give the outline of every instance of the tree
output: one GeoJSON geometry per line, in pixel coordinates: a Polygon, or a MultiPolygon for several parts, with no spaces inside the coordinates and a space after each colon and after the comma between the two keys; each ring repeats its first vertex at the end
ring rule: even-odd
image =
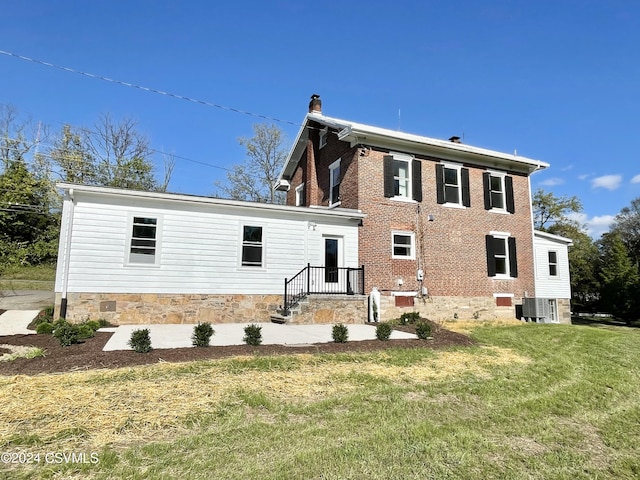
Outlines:
{"type": "Polygon", "coordinates": [[[601,262],[600,277],[602,285],[601,290],[601,305],[603,309],[624,320],[629,324],[640,316],[640,273],[637,266],[632,261],[619,233],[615,232],[606,232],[599,242],[601,262]]]}
{"type": "Polygon", "coordinates": [[[611,229],[619,234],[621,239],[628,251],[631,259],[636,266],[640,268],[640,197],[633,200],[630,206],[624,207],[616,217],[611,229]]]}
{"type": "Polygon", "coordinates": [[[257,124],[253,126],[254,136],[250,138],[242,137],[238,139],[239,143],[245,147],[247,157],[242,164],[234,165],[228,174],[226,182],[216,181],[217,190],[225,197],[233,199],[269,203],[284,203],[284,196],[278,192],[275,192],[274,187],[286,157],[286,152],[283,147],[285,140],[284,133],[275,125],[257,124]]]}
{"type": "Polygon", "coordinates": [[[534,228],[539,230],[546,231],[553,225],[557,223],[568,225],[580,225],[577,221],[573,220],[568,216],[572,213],[580,213],[582,210],[582,204],[576,196],[568,197],[564,196],[560,197],[556,197],[553,193],[547,192],[541,189],[537,189],[533,197],[533,214],[534,228]]]}
{"type": "Polygon", "coordinates": [[[569,238],[574,242],[568,251],[571,282],[572,302],[577,309],[588,308],[595,305],[600,296],[600,287],[597,269],[599,255],[597,247],[580,223],[570,218],[570,213],[581,213],[582,205],[578,197],[558,197],[539,188],[533,196],[533,206],[534,227],[539,230],[569,238]]]}
{"type": "Polygon", "coordinates": [[[83,129],[75,129],[68,125],[64,125],[61,133],[49,155],[56,165],[61,179],[66,182],[131,189],[148,190],[166,190],[174,163],[165,166],[165,175],[162,182],[158,182],[155,177],[148,138],[138,131],[136,122],[128,117],[115,123],[109,114],[101,115],[93,130],[83,129]]]}

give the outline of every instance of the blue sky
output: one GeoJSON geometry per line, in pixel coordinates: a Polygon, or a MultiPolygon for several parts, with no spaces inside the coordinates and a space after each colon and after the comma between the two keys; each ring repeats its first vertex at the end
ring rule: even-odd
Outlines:
{"type": "MultiPolygon", "coordinates": [[[[531,177],[533,188],[541,187],[558,195],[577,195],[585,205],[582,219],[596,238],[620,210],[640,194],[640,164],[634,144],[640,129],[640,65],[637,48],[640,43],[640,3],[633,1],[396,1],[309,2],[282,0],[220,2],[198,1],[27,1],[4,2],[0,19],[0,50],[99,75],[281,120],[278,124],[293,142],[312,92],[321,94],[325,115],[437,138],[462,137],[467,144],[521,155],[550,163],[552,167],[531,177]]],[[[22,114],[49,126],[55,135],[64,123],[91,128],[101,114],[134,118],[155,149],[179,155],[169,190],[204,195],[213,194],[215,180],[223,180],[228,167],[243,160],[244,152],[236,138],[252,136],[252,125],[267,120],[75,74],[0,54],[0,103],[13,105],[22,114]]]]}

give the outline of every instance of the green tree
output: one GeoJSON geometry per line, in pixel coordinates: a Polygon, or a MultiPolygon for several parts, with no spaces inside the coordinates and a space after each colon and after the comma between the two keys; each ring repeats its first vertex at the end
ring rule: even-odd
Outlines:
{"type": "Polygon", "coordinates": [[[640,267],[640,196],[631,202],[630,206],[624,207],[616,217],[611,229],[619,234],[622,241],[625,245],[633,262],[636,266],[640,267]]]}
{"type": "MultiPolygon", "coordinates": [[[[64,125],[60,134],[49,154],[62,180],[66,182],[131,189],[163,191],[167,188],[170,175],[165,162],[165,174],[162,183],[155,178],[152,154],[148,138],[138,131],[136,122],[129,118],[116,122],[107,114],[100,117],[92,130],[64,125]]],[[[172,163],[170,169],[174,168],[172,163]]]]}
{"type": "Polygon", "coordinates": [[[570,197],[564,196],[558,197],[550,192],[546,192],[542,189],[537,189],[534,194],[532,201],[534,228],[539,230],[546,231],[554,224],[574,225],[579,226],[578,222],[570,218],[570,213],[580,213],[582,210],[582,202],[575,196],[570,197]]]}
{"type": "Polygon", "coordinates": [[[245,147],[247,157],[242,164],[233,165],[232,170],[228,173],[226,182],[216,181],[215,184],[217,191],[221,196],[233,199],[269,203],[284,203],[284,195],[274,190],[275,183],[282,168],[287,153],[283,146],[285,139],[284,133],[275,125],[257,124],[253,126],[254,136],[250,138],[242,137],[238,139],[239,143],[245,147]]]}
{"type": "Polygon", "coordinates": [[[637,266],[632,261],[619,233],[615,232],[606,232],[599,241],[600,256],[601,305],[604,310],[630,323],[638,318],[640,307],[640,273],[637,266]]]}

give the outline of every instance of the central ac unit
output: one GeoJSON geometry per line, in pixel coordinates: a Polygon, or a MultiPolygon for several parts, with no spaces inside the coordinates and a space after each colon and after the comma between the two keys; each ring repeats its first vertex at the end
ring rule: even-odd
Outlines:
{"type": "Polygon", "coordinates": [[[534,298],[523,298],[523,309],[522,316],[526,318],[535,319],[541,319],[546,318],[550,315],[549,306],[549,299],[536,297],[534,298]]]}

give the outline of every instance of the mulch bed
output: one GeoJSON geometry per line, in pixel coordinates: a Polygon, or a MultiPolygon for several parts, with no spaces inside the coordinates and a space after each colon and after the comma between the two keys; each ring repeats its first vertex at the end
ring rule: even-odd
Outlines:
{"type": "MultiPolygon", "coordinates": [[[[165,362],[184,362],[247,355],[278,355],[304,353],[341,353],[377,351],[392,348],[428,348],[437,349],[456,346],[470,346],[475,344],[469,337],[441,328],[434,332],[432,340],[397,340],[381,341],[377,340],[355,341],[344,343],[322,343],[304,346],[263,345],[257,346],[216,346],[205,348],[191,348],[157,349],[145,354],[128,351],[101,351],[112,333],[97,332],[94,338],[86,339],[83,343],[62,347],[54,336],[41,334],[26,335],[0,336],[0,344],[20,345],[38,347],[45,350],[45,356],[31,359],[19,358],[14,361],[0,361],[0,375],[31,375],[135,366],[165,362]]],[[[410,332],[412,327],[408,326],[401,329],[410,332]]]]}

